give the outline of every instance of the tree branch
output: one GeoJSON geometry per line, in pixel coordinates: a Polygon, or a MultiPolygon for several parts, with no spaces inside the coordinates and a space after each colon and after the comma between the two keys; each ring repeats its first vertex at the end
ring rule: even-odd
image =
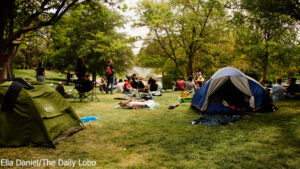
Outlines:
{"type": "Polygon", "coordinates": [[[41,27],[46,26],[52,25],[56,23],[68,10],[78,2],[78,0],[74,0],[70,3],[64,8],[64,7],[66,4],[67,0],[64,0],[57,9],[56,13],[47,21],[42,21],[31,26],[27,26],[25,25],[15,32],[9,37],[5,40],[9,43],[17,38],[22,34],[26,33],[33,30],[36,30],[41,27]]]}

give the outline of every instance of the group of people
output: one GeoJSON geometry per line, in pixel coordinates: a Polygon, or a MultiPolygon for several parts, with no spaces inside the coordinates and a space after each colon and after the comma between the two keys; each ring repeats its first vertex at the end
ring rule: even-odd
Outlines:
{"type": "MultiPolygon", "coordinates": [[[[104,92],[108,94],[109,92],[112,94],[114,90],[119,93],[131,94],[134,90],[138,90],[139,92],[143,92],[156,91],[160,88],[156,81],[151,77],[146,84],[143,77],[137,77],[136,74],[132,74],[132,76],[126,76],[125,80],[121,79],[117,80],[115,77],[115,74],[112,60],[108,60],[105,69],[105,79],[101,79],[99,87],[100,91],[104,92]]],[[[300,92],[299,86],[296,83],[296,78],[290,78],[287,87],[282,86],[282,79],[277,79],[276,84],[272,86],[270,92],[272,99],[276,101],[285,98],[293,98],[297,97],[296,94],[300,92]]],[[[78,79],[77,82],[78,87],[75,83],[75,86],[80,93],[80,97],[85,97],[84,93],[90,91],[96,86],[96,82],[92,82],[87,74],[87,70],[83,57],[79,57],[77,61],[75,72],[78,79]]],[[[195,72],[194,77],[189,76],[186,82],[182,76],[176,81],[174,87],[174,91],[183,91],[194,92],[201,87],[205,80],[202,73],[201,69],[199,69],[195,72]]],[[[36,71],[36,75],[37,81],[44,82],[45,78],[45,69],[43,65],[43,62],[39,62],[36,71]]],[[[57,89],[62,95],[66,97],[66,94],[63,88],[64,83],[58,83],[57,89]]],[[[71,75],[68,71],[67,84],[70,80],[71,75]]]]}
{"type": "MultiPolygon", "coordinates": [[[[127,76],[124,80],[124,82],[122,79],[118,80],[115,78],[115,74],[112,60],[108,60],[106,65],[105,68],[105,78],[101,79],[99,86],[100,91],[104,92],[104,90],[107,95],[110,91],[111,94],[113,94],[115,88],[116,92],[128,94],[132,93],[134,90],[138,90],[140,92],[157,91],[158,89],[158,85],[155,80],[151,78],[148,80],[148,84],[144,84],[144,78],[140,77],[139,79],[134,73],[132,76],[127,76]]],[[[75,73],[78,79],[81,83],[86,83],[90,81],[87,77],[86,72],[86,66],[85,66],[83,58],[79,58],[77,61],[77,65],[76,68],[75,73]]],[[[84,95],[84,92],[82,92],[82,95],[84,95]]]]}
{"type": "Polygon", "coordinates": [[[270,93],[270,96],[271,94],[273,100],[276,101],[281,100],[285,98],[295,99],[295,98],[300,96],[296,96],[298,95],[296,94],[300,92],[300,88],[299,87],[296,83],[296,78],[290,78],[288,81],[288,86],[285,88],[282,84],[282,78],[281,80],[280,78],[276,80],[276,84],[272,86],[270,93]]]}
{"type": "Polygon", "coordinates": [[[140,92],[159,91],[159,87],[155,80],[153,78],[149,78],[148,82],[146,85],[143,77],[138,78],[135,73],[131,76],[127,76],[124,80],[124,83],[122,79],[120,79],[116,87],[116,92],[119,93],[131,94],[134,90],[138,90],[140,92]]]}
{"type": "Polygon", "coordinates": [[[176,81],[175,86],[175,91],[183,91],[194,92],[202,86],[202,85],[205,81],[205,79],[202,74],[201,69],[199,69],[195,72],[194,77],[194,78],[190,76],[190,78],[189,76],[186,82],[183,77],[184,76],[180,76],[180,78],[176,81]]]}

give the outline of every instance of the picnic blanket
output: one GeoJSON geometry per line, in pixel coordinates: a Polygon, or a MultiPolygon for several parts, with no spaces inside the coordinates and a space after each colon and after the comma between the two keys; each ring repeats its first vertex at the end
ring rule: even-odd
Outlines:
{"type": "Polygon", "coordinates": [[[201,114],[199,119],[191,121],[191,124],[200,124],[210,126],[218,126],[223,125],[232,124],[237,121],[241,119],[243,117],[240,115],[227,115],[217,114],[213,114],[209,113],[211,114],[201,114]]]}
{"type": "Polygon", "coordinates": [[[114,107],[115,108],[119,108],[132,109],[143,108],[147,108],[154,109],[155,105],[156,106],[160,104],[156,102],[153,101],[155,100],[138,100],[130,99],[132,100],[125,101],[121,101],[118,106],[114,107]]]}

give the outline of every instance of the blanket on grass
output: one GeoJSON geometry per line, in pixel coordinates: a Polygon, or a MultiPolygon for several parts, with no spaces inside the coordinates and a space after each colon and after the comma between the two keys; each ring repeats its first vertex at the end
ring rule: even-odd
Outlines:
{"type": "Polygon", "coordinates": [[[243,117],[240,115],[229,115],[215,114],[209,113],[211,114],[201,114],[199,119],[191,121],[191,124],[200,124],[210,126],[216,126],[232,124],[237,121],[241,119],[243,117]]]}
{"type": "Polygon", "coordinates": [[[145,108],[154,109],[155,105],[156,106],[160,104],[156,102],[153,101],[155,100],[138,100],[130,99],[132,100],[125,101],[121,101],[118,106],[114,107],[115,108],[121,108],[130,109],[145,108]]]}

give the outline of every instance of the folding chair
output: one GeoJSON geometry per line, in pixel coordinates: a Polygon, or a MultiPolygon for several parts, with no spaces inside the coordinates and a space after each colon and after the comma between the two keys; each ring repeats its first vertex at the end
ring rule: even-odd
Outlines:
{"type": "Polygon", "coordinates": [[[96,98],[98,102],[99,101],[101,100],[96,96],[96,90],[97,86],[96,88],[96,82],[92,82],[93,88],[89,94],[88,96],[91,96],[91,100],[92,102],[95,96],[95,100],[96,98]]]}
{"type": "Polygon", "coordinates": [[[100,101],[100,100],[96,95],[96,84],[92,82],[86,81],[82,81],[76,80],[75,82],[74,80],[75,86],[76,91],[77,89],[77,93],[73,101],[74,103],[77,100],[81,101],[80,102],[86,99],[89,101],[93,101],[94,99],[94,98],[98,100],[96,101],[100,101]],[[81,95],[81,93],[87,93],[87,95],[81,95]]]}

